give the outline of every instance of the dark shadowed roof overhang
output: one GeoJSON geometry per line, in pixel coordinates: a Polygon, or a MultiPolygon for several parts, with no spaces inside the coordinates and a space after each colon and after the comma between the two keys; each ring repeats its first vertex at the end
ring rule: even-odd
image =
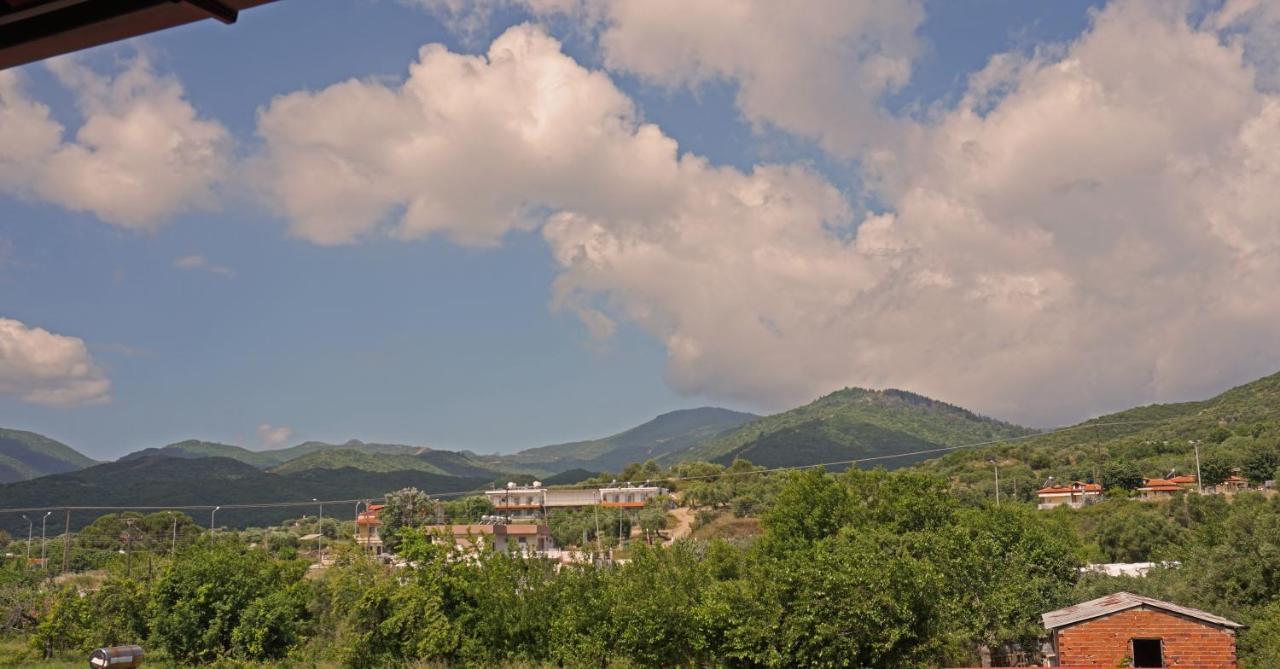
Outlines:
{"type": "Polygon", "coordinates": [[[236,22],[239,12],[275,0],[0,0],[0,70],[27,63],[193,22],[212,19],[230,24],[236,22]]]}

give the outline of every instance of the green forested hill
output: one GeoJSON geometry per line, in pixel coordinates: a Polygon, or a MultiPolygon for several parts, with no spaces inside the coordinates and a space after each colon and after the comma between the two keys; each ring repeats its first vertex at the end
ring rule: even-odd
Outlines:
{"type": "Polygon", "coordinates": [[[666,413],[638,426],[612,436],[600,439],[552,445],[526,450],[501,459],[512,464],[541,468],[553,472],[581,469],[596,471],[618,471],[630,463],[643,462],[678,452],[740,426],[758,417],[752,414],[712,407],[704,407],[666,413]]]}
{"type": "Polygon", "coordinates": [[[352,449],[334,449],[313,452],[288,461],[269,470],[276,474],[288,474],[313,469],[334,469],[351,468],[371,472],[408,471],[420,471],[444,475],[448,475],[445,471],[414,455],[392,454],[374,454],[352,449]]]}
{"type": "MultiPolygon", "coordinates": [[[[97,465],[79,471],[48,476],[39,479],[0,485],[0,508],[83,506],[152,506],[219,505],[336,499],[378,498],[388,492],[412,485],[431,494],[467,491],[488,487],[493,479],[444,476],[430,472],[404,470],[373,472],[348,467],[333,469],[316,468],[290,473],[271,473],[231,458],[181,458],[153,455],[97,465]]],[[[218,525],[237,526],[273,522],[316,512],[307,508],[290,507],[275,509],[221,509],[217,515],[218,525]]],[[[0,514],[0,528],[24,537],[28,526],[18,513],[0,514]]],[[[90,523],[99,513],[80,510],[72,514],[72,529],[90,523]]],[[[326,515],[347,516],[355,509],[326,509],[326,515]]],[[[208,511],[190,513],[201,524],[207,523],[208,511]]],[[[60,513],[48,521],[61,532],[63,520],[60,513]]]]}
{"type": "Polygon", "coordinates": [[[73,471],[94,465],[96,462],[63,443],[33,432],[0,428],[0,483],[20,481],[58,473],[73,471]]]}
{"type": "Polygon", "coordinates": [[[158,456],[181,459],[214,458],[227,458],[260,468],[266,468],[280,464],[285,460],[278,456],[278,451],[252,451],[242,447],[214,442],[191,439],[167,445],[161,448],[148,448],[122,456],[118,461],[122,462],[158,456]]]}
{"type": "MultiPolygon", "coordinates": [[[[703,460],[727,463],[739,457],[760,465],[773,466],[802,465],[911,452],[945,446],[1033,434],[1033,430],[974,414],[959,407],[901,390],[874,391],[857,388],[848,388],[827,395],[807,405],[750,422],[737,429],[667,457],[667,461],[703,460]]],[[[885,460],[885,467],[901,466],[913,460],[885,460]]]]}
{"type": "Polygon", "coordinates": [[[1008,444],[950,454],[922,465],[926,469],[950,477],[956,485],[990,492],[994,477],[987,460],[999,459],[1005,486],[1021,478],[1024,496],[1030,484],[1038,485],[1052,475],[1059,480],[1104,480],[1107,467],[1132,466],[1144,477],[1168,474],[1172,470],[1190,474],[1196,470],[1192,441],[1199,442],[1203,464],[1220,471],[1252,464],[1261,472],[1280,466],[1280,373],[1229,390],[1208,400],[1138,407],[1096,418],[1064,430],[1008,444]]]}

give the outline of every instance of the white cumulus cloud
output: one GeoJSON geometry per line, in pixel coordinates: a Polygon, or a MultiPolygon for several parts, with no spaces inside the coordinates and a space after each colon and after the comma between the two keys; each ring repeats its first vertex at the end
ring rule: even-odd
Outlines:
{"type": "Polygon", "coordinates": [[[221,124],[199,117],[176,79],[156,75],[144,58],[137,58],[116,76],[103,76],[69,59],[55,59],[47,65],[74,96],[84,119],[72,138],[64,138],[65,128],[51,117],[47,106],[28,97],[15,73],[0,73],[0,188],[20,196],[46,200],[71,210],[90,212],[102,220],[128,229],[152,229],[181,212],[214,206],[213,187],[225,178],[231,162],[231,136],[221,124]]]}
{"type": "Polygon", "coordinates": [[[567,17],[597,35],[605,63],[610,70],[631,73],[660,86],[695,88],[711,81],[729,81],[737,86],[737,104],[746,118],[757,126],[770,126],[813,139],[838,155],[853,156],[882,134],[897,132],[898,120],[882,110],[881,98],[907,84],[921,45],[916,33],[925,16],[920,0],[814,0],[800,4],[763,0],[576,0],[406,0],[440,15],[450,27],[465,35],[477,33],[498,6],[518,6],[541,18],[567,17]]]}
{"type": "MultiPolygon", "coordinates": [[[[296,235],[321,243],[353,242],[383,229],[403,239],[439,232],[466,243],[495,243],[508,230],[539,228],[560,268],[554,304],[580,315],[591,333],[608,337],[621,321],[636,324],[667,346],[669,383],[681,391],[775,407],[801,402],[842,385],[905,387],[1026,423],[1055,424],[1139,402],[1194,397],[1280,368],[1280,295],[1272,289],[1280,279],[1280,102],[1267,90],[1245,45],[1210,24],[1193,25],[1177,7],[1149,0],[1125,0],[1094,14],[1092,27],[1072,43],[1031,57],[1005,53],[972,78],[967,95],[923,122],[899,121],[864,152],[867,179],[884,209],[855,223],[845,198],[822,176],[801,166],[761,165],[745,172],[679,153],[673,139],[640,119],[631,101],[603,74],[578,66],[539,28],[518,25],[497,39],[483,58],[426,46],[403,85],[356,80],[278,98],[261,115],[265,183],[296,235]]],[[[692,56],[685,77],[721,76],[730,69],[692,56]]],[[[654,50],[680,51],[655,35],[654,50]]]]}
{"type": "Polygon", "coordinates": [[[91,356],[83,340],[74,337],[55,334],[41,328],[29,326],[17,320],[0,317],[0,395],[13,396],[29,403],[62,407],[86,404],[104,403],[110,400],[110,381],[91,356]]]}

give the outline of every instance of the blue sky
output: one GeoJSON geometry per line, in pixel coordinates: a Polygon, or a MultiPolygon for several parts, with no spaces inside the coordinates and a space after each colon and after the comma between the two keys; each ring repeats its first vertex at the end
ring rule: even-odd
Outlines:
{"type": "MultiPolygon", "coordinates": [[[[151,226],[116,225],[52,198],[0,188],[0,316],[78,340],[110,383],[109,401],[40,403],[0,384],[0,425],[45,433],[100,459],[189,437],[260,447],[269,442],[358,438],[495,452],[608,434],[672,409],[711,404],[761,412],[777,410],[843,384],[903,385],[1010,418],[1043,424],[1073,420],[1132,402],[1192,396],[1272,371],[1245,360],[1225,360],[1220,372],[1159,375],[1161,360],[1196,349],[1197,343],[1169,342],[1121,379],[1095,372],[1087,383],[1064,383],[1065,410],[1014,411],[1024,386],[987,373],[1000,358],[986,358],[983,369],[922,368],[899,374],[872,361],[880,337],[838,329],[765,350],[752,343],[723,354],[733,370],[681,360],[677,343],[699,307],[667,306],[645,290],[594,274],[585,304],[608,315],[614,331],[595,338],[571,308],[557,308],[556,278],[589,279],[557,257],[538,222],[475,246],[437,233],[409,240],[366,232],[353,244],[312,243],[240,178],[264,150],[258,115],[279,95],[319,90],[352,77],[397,87],[424,44],[441,43],[452,53],[481,54],[513,24],[537,22],[580,67],[605,73],[647,121],[689,154],[746,175],[763,163],[798,166],[836,189],[848,207],[841,224],[857,230],[865,215],[908,210],[904,188],[866,186],[871,150],[824,143],[825,133],[755,113],[739,96],[751,72],[711,77],[692,85],[672,84],[643,63],[624,64],[597,39],[607,27],[504,5],[467,31],[445,21],[446,13],[391,0],[285,0],[244,14],[234,27],[207,22],[85,52],[75,59],[97,77],[114,77],[142,53],[156,76],[174,79],[199,117],[222,125],[233,139],[231,174],[214,194],[219,206],[180,211],[151,226]],[[789,354],[817,342],[847,341],[851,349],[838,372],[782,382],[770,393],[769,365],[790,365],[789,354]],[[979,390],[970,403],[963,385],[926,381],[967,374],[979,390]],[[266,437],[264,426],[288,428],[287,436],[266,437]],[[1122,390],[1100,395],[1091,384],[1108,384],[1122,390]],[[737,368],[761,368],[759,376],[743,377],[737,368]]],[[[1098,2],[925,2],[906,81],[871,100],[878,114],[926,129],[944,128],[979,72],[996,53],[1042,57],[1010,81],[1031,95],[1033,76],[1050,77],[1052,64],[1090,29],[1098,2]]],[[[75,93],[42,63],[20,68],[24,95],[41,103],[73,135],[84,119],[75,93]]],[[[887,182],[909,182],[927,169],[904,162],[875,176],[887,182]]],[[[933,351],[956,342],[958,358],[970,356],[962,333],[921,344],[933,351]]],[[[1100,333],[1082,331],[1055,345],[1086,349],[1100,333]]],[[[762,305],[757,319],[783,334],[791,331],[762,305]]],[[[1275,318],[1249,316],[1238,327],[1272,326],[1275,318]]],[[[1020,343],[984,344],[983,355],[1020,347],[1020,343]]],[[[1104,368],[1121,353],[1103,352],[1089,362],[1104,368]]],[[[1051,376],[1056,368],[1037,357],[1029,368],[1051,376]]],[[[1017,322],[1030,339],[1046,341],[1033,324],[1017,322]]],[[[737,297],[711,296],[711,303],[734,307],[737,297]]],[[[1258,83],[1251,91],[1261,99],[1270,93],[1258,83]]]]}

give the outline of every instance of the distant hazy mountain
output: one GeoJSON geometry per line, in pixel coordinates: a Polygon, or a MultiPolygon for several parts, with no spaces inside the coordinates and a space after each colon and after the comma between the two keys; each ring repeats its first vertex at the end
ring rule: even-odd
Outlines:
{"type": "MultiPolygon", "coordinates": [[[[1034,430],[978,415],[959,407],[901,390],[871,390],[848,388],[830,394],[802,407],[749,422],[737,429],[667,456],[666,461],[703,460],[726,463],[739,457],[764,466],[794,466],[901,454],[947,446],[1033,434],[1034,430]]],[[[897,467],[923,459],[923,457],[883,460],[884,467],[897,467]]]]}
{"type": "Polygon", "coordinates": [[[51,474],[73,471],[94,465],[95,461],[62,443],[36,433],[0,428],[0,483],[27,480],[51,474]]]}
{"type": "Polygon", "coordinates": [[[603,439],[558,444],[525,450],[510,456],[505,456],[502,460],[520,465],[533,466],[553,472],[581,469],[593,471],[618,471],[630,463],[647,461],[685,450],[697,444],[740,426],[758,417],[752,414],[711,407],[668,412],[636,427],[603,439]]]}
{"type": "MultiPolygon", "coordinates": [[[[371,472],[347,467],[335,469],[315,468],[297,472],[273,473],[228,457],[186,458],[152,454],[93,466],[79,471],[48,476],[39,479],[0,485],[0,507],[81,506],[148,506],[223,505],[342,498],[374,498],[410,485],[433,494],[484,489],[492,479],[444,476],[424,471],[371,472]]],[[[286,518],[317,514],[318,508],[294,507],[275,509],[238,510],[226,508],[217,512],[218,525],[238,526],[280,521],[286,518]]],[[[27,526],[15,513],[0,517],[0,528],[25,536],[27,526]]],[[[325,516],[351,518],[355,505],[338,507],[325,506],[325,516]]],[[[82,511],[72,513],[73,530],[92,521],[98,512],[82,511]]],[[[51,534],[61,532],[64,523],[60,513],[50,520],[51,534]]],[[[209,511],[189,512],[201,525],[208,524],[209,511]]]]}

